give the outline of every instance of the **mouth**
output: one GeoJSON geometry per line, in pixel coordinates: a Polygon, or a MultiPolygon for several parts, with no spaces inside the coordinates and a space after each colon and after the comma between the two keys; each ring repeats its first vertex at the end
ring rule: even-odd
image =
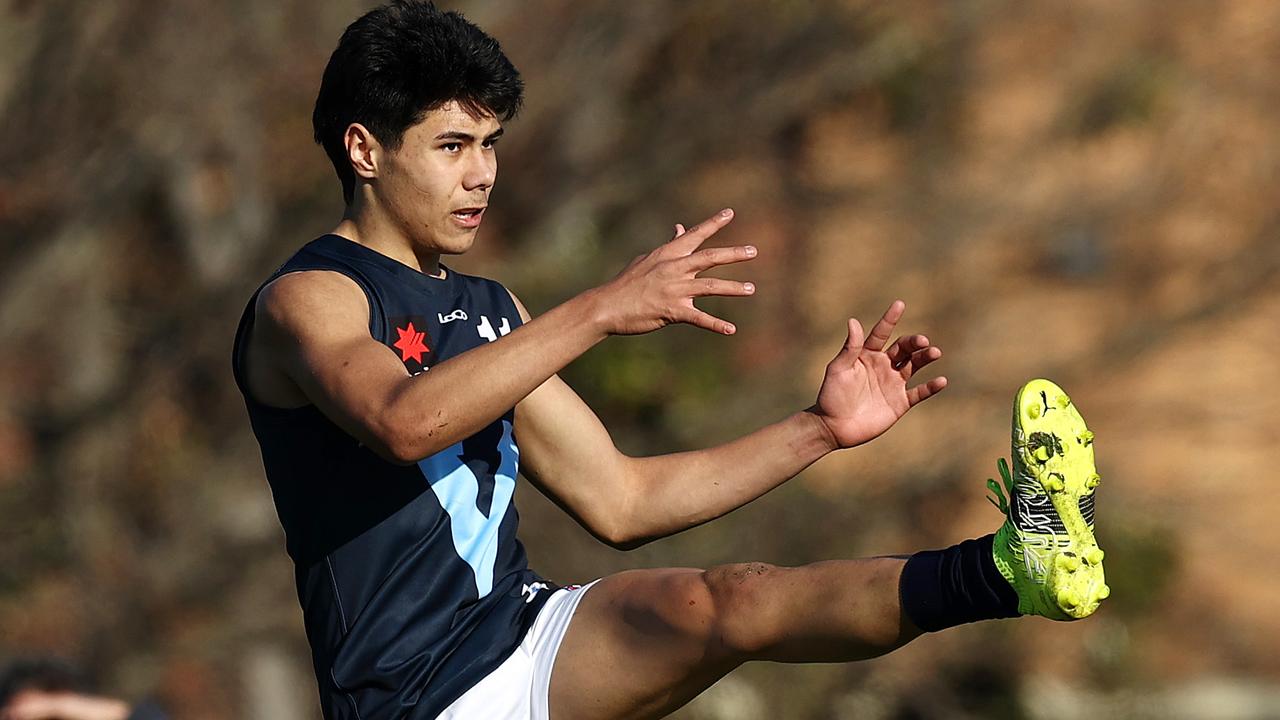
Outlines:
{"type": "Polygon", "coordinates": [[[458,209],[451,212],[451,216],[457,224],[464,228],[474,228],[479,226],[487,206],[478,206],[458,209]]]}

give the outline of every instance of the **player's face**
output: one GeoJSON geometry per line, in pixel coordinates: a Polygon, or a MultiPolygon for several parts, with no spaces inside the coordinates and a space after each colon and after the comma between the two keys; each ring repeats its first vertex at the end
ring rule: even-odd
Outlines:
{"type": "Polygon", "coordinates": [[[494,144],[503,131],[493,116],[474,117],[452,102],[428,113],[423,120],[406,131],[400,148],[386,153],[380,175],[379,190],[390,214],[418,249],[445,254],[463,253],[470,248],[481,224],[498,169],[494,144]]]}

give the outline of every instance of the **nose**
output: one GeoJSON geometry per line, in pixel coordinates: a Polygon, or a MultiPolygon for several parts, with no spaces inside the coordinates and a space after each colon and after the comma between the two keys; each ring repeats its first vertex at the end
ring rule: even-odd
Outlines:
{"type": "Polygon", "coordinates": [[[464,189],[470,191],[487,189],[493,185],[496,179],[497,161],[496,156],[491,149],[487,151],[481,150],[471,153],[467,167],[463,177],[464,189]]]}

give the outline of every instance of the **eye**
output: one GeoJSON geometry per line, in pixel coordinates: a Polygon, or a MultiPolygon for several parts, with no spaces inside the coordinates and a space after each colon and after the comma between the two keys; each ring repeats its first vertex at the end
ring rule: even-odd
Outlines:
{"type": "Polygon", "coordinates": [[[483,143],[482,147],[486,149],[490,149],[494,147],[498,143],[499,138],[492,138],[487,140],[483,143]]]}
{"type": "Polygon", "coordinates": [[[450,153],[454,153],[459,152],[462,148],[461,143],[455,142],[449,142],[451,143],[446,143],[441,146],[443,150],[450,153]]]}

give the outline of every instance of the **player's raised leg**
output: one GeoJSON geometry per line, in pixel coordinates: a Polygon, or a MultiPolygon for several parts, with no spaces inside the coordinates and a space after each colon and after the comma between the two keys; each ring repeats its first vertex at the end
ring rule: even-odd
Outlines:
{"type": "Polygon", "coordinates": [[[755,659],[795,662],[848,661],[878,656],[909,642],[920,632],[903,613],[898,596],[899,577],[905,561],[901,557],[822,562],[791,569],[753,562],[705,569],[669,569],[630,571],[604,578],[591,588],[580,603],[557,655],[550,688],[551,717],[555,720],[597,718],[646,718],[662,716],[683,705],[739,664],[755,659]]]}

